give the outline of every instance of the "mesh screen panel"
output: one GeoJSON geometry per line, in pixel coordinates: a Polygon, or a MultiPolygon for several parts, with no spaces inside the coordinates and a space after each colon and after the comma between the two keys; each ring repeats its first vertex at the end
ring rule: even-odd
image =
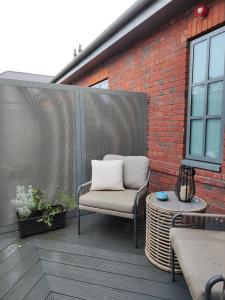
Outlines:
{"type": "Polygon", "coordinates": [[[117,92],[106,90],[74,87],[50,84],[38,84],[32,83],[0,80],[0,226],[16,223],[15,210],[12,206],[10,200],[15,198],[16,185],[31,185],[46,191],[52,200],[55,196],[58,187],[71,194],[76,192],[78,185],[91,177],[91,159],[102,159],[105,154],[110,153],[128,155],[145,155],[146,149],[146,130],[147,100],[144,94],[137,93],[117,92]]]}
{"type": "Polygon", "coordinates": [[[85,126],[84,143],[86,146],[85,153],[86,157],[86,172],[85,177],[89,179],[91,178],[91,159],[102,159],[105,154],[138,155],[146,155],[146,126],[147,104],[146,98],[143,94],[129,93],[110,93],[106,91],[93,92],[87,89],[83,96],[82,103],[84,106],[84,114],[85,126]]]}
{"type": "Polygon", "coordinates": [[[16,185],[27,185],[31,184],[36,187],[46,191],[51,199],[54,197],[58,186],[68,192],[73,193],[76,182],[75,172],[76,154],[76,150],[74,140],[76,139],[74,122],[76,93],[67,91],[41,88],[35,88],[12,86],[0,86],[0,225],[12,224],[15,220],[15,211],[11,205],[10,200],[15,198],[16,185]]]}

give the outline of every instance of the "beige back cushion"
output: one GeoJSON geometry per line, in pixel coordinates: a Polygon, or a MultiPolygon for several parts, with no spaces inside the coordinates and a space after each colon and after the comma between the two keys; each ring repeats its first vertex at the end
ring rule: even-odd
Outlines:
{"type": "Polygon", "coordinates": [[[103,160],[122,160],[124,164],[124,168],[123,179],[125,188],[134,189],[138,189],[146,182],[148,174],[149,168],[149,160],[147,157],[143,156],[125,156],[109,154],[105,156],[103,160]]]}

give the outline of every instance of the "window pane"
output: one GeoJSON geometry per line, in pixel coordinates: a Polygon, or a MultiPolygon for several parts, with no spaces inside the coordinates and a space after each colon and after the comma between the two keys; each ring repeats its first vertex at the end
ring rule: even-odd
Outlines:
{"type": "Polygon", "coordinates": [[[109,88],[108,81],[108,79],[104,80],[95,84],[90,86],[90,87],[94,88],[107,89],[109,88]]]}
{"type": "Polygon", "coordinates": [[[211,38],[210,47],[210,55],[209,74],[209,78],[211,79],[215,78],[219,76],[223,76],[224,74],[224,69],[225,49],[225,32],[222,33],[217,35],[211,38]]]}
{"type": "Polygon", "coordinates": [[[206,65],[207,47],[207,42],[206,40],[194,45],[193,52],[194,50],[193,67],[193,83],[196,83],[205,80],[206,74],[206,65]]]}
{"type": "Polygon", "coordinates": [[[190,154],[193,155],[197,156],[202,155],[203,136],[203,120],[192,120],[191,123],[191,128],[190,135],[191,133],[190,140],[190,154]]]}
{"type": "Polygon", "coordinates": [[[204,104],[205,90],[205,86],[197,86],[192,88],[192,97],[191,112],[192,116],[202,116],[204,113],[204,104]]]}
{"type": "Polygon", "coordinates": [[[208,119],[207,123],[206,142],[206,156],[210,158],[217,159],[219,158],[220,148],[220,136],[221,124],[221,120],[219,119],[208,119]]]}
{"type": "Polygon", "coordinates": [[[208,85],[208,115],[221,115],[222,111],[222,107],[223,91],[223,83],[222,81],[220,82],[212,83],[208,85]]]}

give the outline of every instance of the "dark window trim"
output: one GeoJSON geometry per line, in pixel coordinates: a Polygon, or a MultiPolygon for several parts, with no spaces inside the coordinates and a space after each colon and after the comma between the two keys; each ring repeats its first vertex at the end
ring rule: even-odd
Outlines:
{"type": "Polygon", "coordinates": [[[182,159],[182,164],[197,168],[202,169],[208,170],[216,172],[220,172],[221,170],[221,164],[209,163],[200,161],[185,159],[183,161],[182,159]]]}
{"type": "MultiPolygon", "coordinates": [[[[210,41],[211,37],[215,36],[225,31],[225,26],[222,27],[207,34],[190,42],[190,56],[189,60],[190,64],[189,72],[188,95],[187,123],[186,151],[186,158],[184,161],[189,164],[200,168],[207,169],[215,171],[220,171],[220,165],[223,160],[224,136],[225,114],[225,75],[212,80],[208,79],[209,61],[209,57],[210,41]],[[205,150],[206,138],[205,140],[206,132],[205,128],[206,124],[206,120],[210,118],[216,119],[221,119],[221,125],[220,148],[220,155],[218,159],[211,159],[204,156],[194,156],[189,154],[190,148],[191,122],[189,122],[193,119],[199,119],[203,120],[204,124],[204,138],[203,145],[205,150]],[[205,95],[205,107],[207,102],[208,92],[208,84],[212,82],[216,82],[219,81],[223,81],[223,97],[222,110],[221,115],[217,116],[208,116],[206,113],[206,106],[205,108],[205,115],[197,117],[191,116],[191,101],[192,89],[194,86],[205,85],[206,90],[205,95]],[[193,69],[193,53],[194,45],[205,40],[207,41],[207,64],[206,68],[207,76],[207,80],[192,84],[193,69]]],[[[224,68],[225,71],[225,65],[224,68]]]]}
{"type": "Polygon", "coordinates": [[[100,88],[98,86],[99,84],[107,82],[108,87],[109,89],[109,80],[110,79],[106,78],[104,79],[103,79],[89,86],[89,87],[96,88],[100,88]]]}

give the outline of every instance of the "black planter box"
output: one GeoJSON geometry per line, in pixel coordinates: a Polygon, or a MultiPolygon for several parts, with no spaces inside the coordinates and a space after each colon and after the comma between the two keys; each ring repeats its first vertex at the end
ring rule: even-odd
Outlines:
{"type": "MultiPolygon", "coordinates": [[[[53,221],[51,226],[48,226],[46,223],[42,222],[38,222],[38,219],[42,216],[43,212],[41,211],[37,211],[33,213],[32,213],[31,217],[27,219],[18,219],[18,225],[20,233],[20,237],[23,238],[32,235],[42,233],[48,231],[66,227],[65,226],[65,219],[66,211],[61,212],[53,216],[53,221]]],[[[17,216],[18,218],[18,213],[17,216]]]]}

